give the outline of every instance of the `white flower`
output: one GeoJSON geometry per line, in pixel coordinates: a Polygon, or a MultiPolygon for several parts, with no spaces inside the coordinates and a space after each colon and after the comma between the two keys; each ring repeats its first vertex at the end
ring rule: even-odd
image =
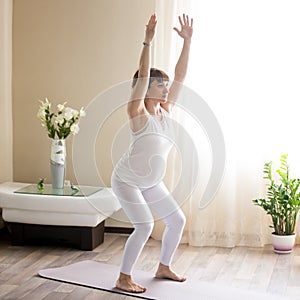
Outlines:
{"type": "Polygon", "coordinates": [[[79,113],[79,117],[85,117],[86,116],[86,112],[84,110],[82,106],[79,113]]]}
{"type": "Polygon", "coordinates": [[[62,125],[64,122],[65,121],[62,115],[63,114],[58,114],[55,119],[55,122],[60,125],[62,125]]]}
{"type": "Polygon", "coordinates": [[[74,135],[78,134],[79,130],[79,125],[75,123],[71,125],[70,130],[73,135],[74,135]]]}
{"type": "Polygon", "coordinates": [[[69,107],[66,107],[64,112],[63,115],[64,118],[69,121],[70,120],[73,118],[73,109],[69,107]]]}
{"type": "Polygon", "coordinates": [[[38,112],[37,116],[41,121],[45,121],[46,112],[45,111],[43,108],[40,108],[38,112]]]}
{"type": "Polygon", "coordinates": [[[72,112],[74,118],[76,118],[80,115],[79,114],[78,110],[73,109],[72,112]]]}
{"type": "Polygon", "coordinates": [[[44,103],[41,99],[40,102],[41,104],[40,109],[44,110],[52,108],[51,107],[51,103],[47,100],[49,99],[45,98],[45,102],[44,103]]]}
{"type": "Polygon", "coordinates": [[[57,107],[58,111],[61,112],[64,110],[65,106],[67,103],[67,102],[62,103],[64,104],[58,104],[57,107]]]}

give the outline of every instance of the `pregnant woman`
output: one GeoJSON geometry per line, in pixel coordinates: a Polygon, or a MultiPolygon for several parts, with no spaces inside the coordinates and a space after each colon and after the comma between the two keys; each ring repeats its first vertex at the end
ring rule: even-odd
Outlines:
{"type": "Polygon", "coordinates": [[[150,67],[150,61],[151,43],[154,37],[157,23],[156,16],[151,16],[146,27],[145,38],[140,58],[139,67],[133,78],[131,97],[128,102],[127,110],[130,121],[131,135],[131,143],[129,149],[121,158],[115,167],[111,180],[113,191],[118,198],[124,211],[133,225],[134,230],[126,242],[119,277],[116,284],[117,288],[128,292],[141,293],[145,292],[146,288],[134,282],[132,275],[133,267],[139,256],[152,231],[154,223],[152,212],[162,219],[166,226],[164,231],[159,265],[155,277],[183,282],[186,278],[177,274],[170,268],[172,259],[180,241],[185,223],[185,216],[162,181],[166,170],[166,161],[173,144],[169,137],[171,128],[170,113],[179,93],[187,71],[188,61],[191,39],[193,31],[193,20],[186,15],[179,17],[181,29],[173,28],[183,40],[183,45],[180,56],[175,68],[174,80],[169,89],[169,78],[163,71],[150,67]]]}

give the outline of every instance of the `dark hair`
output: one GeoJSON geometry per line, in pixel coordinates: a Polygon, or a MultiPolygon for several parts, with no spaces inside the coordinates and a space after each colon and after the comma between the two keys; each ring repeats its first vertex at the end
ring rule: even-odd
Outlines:
{"type": "MultiPolygon", "coordinates": [[[[149,88],[151,83],[155,80],[160,81],[160,82],[167,81],[169,80],[169,76],[163,71],[155,68],[151,68],[150,71],[150,75],[148,88],[149,88]]],[[[139,76],[139,70],[137,70],[134,75],[133,78],[132,87],[134,87],[139,76]]]]}

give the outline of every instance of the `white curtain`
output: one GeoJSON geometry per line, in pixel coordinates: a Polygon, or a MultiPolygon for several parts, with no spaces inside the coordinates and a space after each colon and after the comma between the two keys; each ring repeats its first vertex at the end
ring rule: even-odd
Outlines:
{"type": "MultiPolygon", "coordinates": [[[[263,164],[267,161],[278,162],[281,154],[288,152],[292,175],[300,178],[299,108],[300,92],[299,86],[300,78],[300,17],[300,3],[296,0],[287,1],[281,0],[232,0],[224,1],[220,0],[204,1],[197,0],[183,1],[161,1],[157,0],[158,28],[155,45],[154,61],[156,65],[168,71],[171,76],[181,47],[181,41],[171,29],[177,23],[177,15],[185,12],[194,18],[194,31],[186,86],[200,96],[211,108],[222,129],[226,150],[226,164],[223,180],[212,202],[203,209],[199,209],[199,203],[208,180],[212,159],[210,145],[201,128],[196,128],[189,114],[185,114],[178,109],[177,118],[188,129],[198,148],[199,164],[193,168],[199,168],[200,177],[197,188],[183,208],[187,217],[188,223],[184,234],[183,241],[195,246],[261,246],[269,242],[270,220],[262,209],[253,205],[251,199],[265,196],[265,182],[262,177],[263,164]]],[[[182,161],[191,159],[189,153],[190,149],[184,149],[183,154],[170,156],[170,166],[166,180],[171,189],[177,184],[174,178],[178,178],[178,156],[182,161]]],[[[161,237],[162,225],[157,223],[153,237],[161,237]]],[[[190,184],[190,178],[186,178],[186,184],[190,184]]]]}

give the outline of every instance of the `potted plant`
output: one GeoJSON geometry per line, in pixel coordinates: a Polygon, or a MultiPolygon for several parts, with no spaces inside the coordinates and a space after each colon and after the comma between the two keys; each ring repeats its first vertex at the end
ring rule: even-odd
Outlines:
{"type": "Polygon", "coordinates": [[[261,207],[271,216],[273,225],[269,227],[275,228],[272,234],[272,241],[275,253],[290,253],[292,250],[295,243],[295,228],[297,216],[300,208],[300,193],[299,191],[300,179],[290,178],[289,170],[289,166],[287,162],[288,154],[283,154],[280,158],[280,163],[279,167],[276,171],[278,178],[277,182],[274,178],[272,170],[272,162],[265,163],[263,171],[265,179],[269,180],[267,195],[267,199],[263,199],[263,198],[252,200],[254,204],[261,207]]]}

